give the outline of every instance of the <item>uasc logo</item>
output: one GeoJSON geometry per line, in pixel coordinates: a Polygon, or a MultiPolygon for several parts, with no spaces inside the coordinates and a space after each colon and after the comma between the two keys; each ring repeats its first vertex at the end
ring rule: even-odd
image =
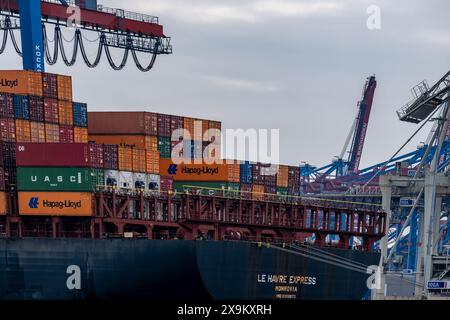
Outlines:
{"type": "Polygon", "coordinates": [[[5,79],[0,79],[0,86],[2,87],[6,87],[13,88],[18,86],[18,79],[13,80],[5,79]]]}

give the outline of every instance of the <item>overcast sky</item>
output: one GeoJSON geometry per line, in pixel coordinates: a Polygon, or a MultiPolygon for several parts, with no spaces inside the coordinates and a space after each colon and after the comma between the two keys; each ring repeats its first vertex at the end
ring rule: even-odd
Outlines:
{"type": "MultiPolygon", "coordinates": [[[[410,88],[425,78],[431,83],[448,71],[450,54],[450,2],[446,0],[225,0],[135,0],[131,1],[101,0],[102,5],[158,15],[167,35],[173,37],[174,55],[160,57],[151,73],[140,73],[132,63],[122,72],[112,71],[104,61],[100,67],[94,70],[86,68],[80,61],[75,67],[67,68],[60,63],[47,71],[70,74],[74,77],[75,99],[89,103],[90,110],[143,110],[221,120],[226,128],[280,128],[281,162],[294,165],[304,161],[319,165],[326,164],[340,152],[355,116],[366,76],[377,74],[378,85],[362,163],[364,166],[387,160],[415,129],[416,125],[401,123],[394,112],[411,99],[410,88]],[[381,30],[370,30],[366,27],[367,9],[371,4],[381,7],[381,30]]],[[[7,54],[0,61],[0,68],[20,68],[22,64],[9,45],[7,54]]],[[[412,142],[407,150],[412,150],[428,136],[426,131],[412,142]]],[[[96,35],[87,33],[86,37],[94,39],[96,35]]],[[[94,53],[95,47],[91,44],[89,52],[94,53]]]]}

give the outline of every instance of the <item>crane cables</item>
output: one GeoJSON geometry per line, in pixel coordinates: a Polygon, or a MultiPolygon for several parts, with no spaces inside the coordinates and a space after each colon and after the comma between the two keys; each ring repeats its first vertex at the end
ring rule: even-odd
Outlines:
{"type": "MultiPolygon", "coordinates": [[[[347,269],[347,270],[369,275],[375,273],[376,271],[372,266],[366,265],[362,263],[322,250],[313,246],[308,246],[301,244],[290,244],[287,249],[285,245],[281,246],[274,245],[270,246],[277,250],[296,255],[300,256],[330,265],[342,268],[347,269]]],[[[423,283],[418,282],[399,276],[404,281],[417,287],[424,287],[423,283]]],[[[392,277],[398,275],[390,273],[388,275],[392,277]]]]}
{"type": "Polygon", "coordinates": [[[159,47],[161,44],[160,39],[156,40],[154,45],[151,59],[148,66],[143,66],[139,60],[136,50],[133,45],[131,39],[127,38],[127,41],[123,56],[120,64],[116,64],[113,59],[107,39],[106,34],[101,32],[97,42],[99,42],[95,59],[91,62],[87,54],[82,35],[81,30],[77,28],[74,36],[72,40],[67,42],[73,42],[72,56],[69,60],[67,57],[66,50],[64,44],[64,38],[60,26],[56,24],[53,40],[48,38],[47,31],[44,23],[42,27],[43,38],[45,54],[48,64],[53,65],[57,63],[60,51],[64,63],[68,66],[73,66],[76,62],[79,50],[86,65],[90,68],[94,68],[98,66],[101,60],[104,51],[108,61],[112,69],[117,71],[121,70],[126,66],[130,52],[138,69],[143,72],[148,72],[153,68],[159,51],[159,47]],[[52,55],[50,52],[49,44],[50,42],[54,44],[52,55]]]}

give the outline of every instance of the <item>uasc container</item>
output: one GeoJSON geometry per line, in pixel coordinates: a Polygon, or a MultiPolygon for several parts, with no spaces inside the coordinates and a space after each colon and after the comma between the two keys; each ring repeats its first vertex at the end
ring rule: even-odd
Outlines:
{"type": "Polygon", "coordinates": [[[89,216],[93,216],[93,206],[92,193],[68,192],[18,192],[19,211],[20,215],[27,216],[69,216],[74,217],[89,216]]]}

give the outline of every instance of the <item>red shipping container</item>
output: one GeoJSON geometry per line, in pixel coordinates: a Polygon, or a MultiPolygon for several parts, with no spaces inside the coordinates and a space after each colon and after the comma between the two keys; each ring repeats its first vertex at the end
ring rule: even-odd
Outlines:
{"type": "Polygon", "coordinates": [[[12,142],[0,142],[0,148],[1,146],[3,156],[2,160],[2,166],[6,168],[7,167],[15,167],[16,165],[16,143],[12,142]]]}
{"type": "Polygon", "coordinates": [[[93,168],[104,168],[104,154],[103,145],[99,144],[91,143],[89,143],[89,150],[90,166],[93,168]]]}
{"type": "Polygon", "coordinates": [[[43,95],[46,98],[50,98],[57,99],[58,97],[58,93],[57,76],[56,74],[44,73],[42,75],[43,95]]]}
{"type": "Polygon", "coordinates": [[[146,113],[145,115],[146,119],[145,123],[146,127],[146,134],[154,136],[157,136],[158,134],[158,115],[155,113],[146,113]]]}
{"type": "Polygon", "coordinates": [[[16,135],[15,120],[13,119],[2,118],[1,120],[0,118],[0,140],[10,142],[15,142],[16,140],[16,135]]]}
{"type": "Polygon", "coordinates": [[[21,143],[16,146],[17,156],[17,166],[20,167],[90,167],[89,152],[89,148],[88,144],[80,144],[76,143],[72,144],[64,143],[21,143]]]}
{"type": "Polygon", "coordinates": [[[105,169],[114,170],[118,170],[118,146],[116,145],[103,145],[103,155],[104,167],[105,169]]]}
{"type": "Polygon", "coordinates": [[[14,110],[13,99],[13,95],[4,93],[0,93],[0,117],[7,118],[14,118],[14,110]]]}
{"type": "Polygon", "coordinates": [[[157,135],[157,115],[153,113],[137,112],[88,112],[89,134],[92,135],[101,135],[105,134],[124,135],[157,135]]]}
{"type": "Polygon", "coordinates": [[[48,123],[53,123],[58,124],[59,122],[59,111],[58,100],[54,99],[45,98],[44,101],[44,121],[48,123]]]}
{"type": "Polygon", "coordinates": [[[60,125],[59,128],[59,137],[60,143],[73,143],[74,141],[74,130],[73,126],[67,125],[60,125]]]}
{"type": "Polygon", "coordinates": [[[43,122],[45,121],[44,112],[44,102],[42,98],[43,97],[34,96],[30,96],[29,99],[29,110],[30,120],[32,121],[39,122],[43,122]]]}
{"type": "Polygon", "coordinates": [[[183,129],[184,127],[184,118],[180,116],[171,116],[171,124],[170,135],[172,135],[175,130],[179,129],[183,129]]]}
{"type": "Polygon", "coordinates": [[[173,191],[173,178],[168,176],[161,176],[160,182],[161,190],[162,191],[164,192],[173,191]]]}
{"type": "Polygon", "coordinates": [[[171,116],[169,115],[162,114],[158,114],[158,136],[165,137],[171,137],[172,134],[171,129],[171,116]]]}

